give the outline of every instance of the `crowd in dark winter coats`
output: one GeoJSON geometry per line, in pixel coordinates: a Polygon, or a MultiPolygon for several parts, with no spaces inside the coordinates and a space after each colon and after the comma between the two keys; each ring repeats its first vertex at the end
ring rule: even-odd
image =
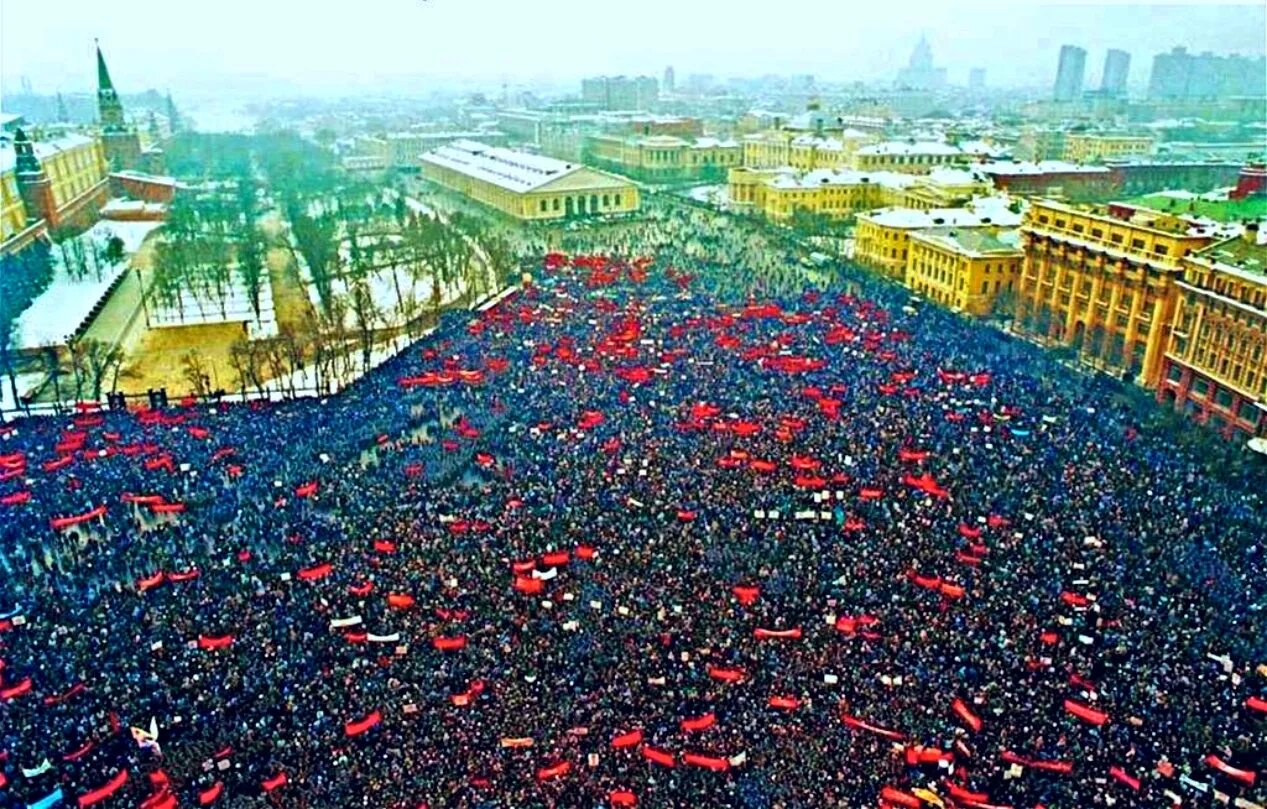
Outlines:
{"type": "Polygon", "coordinates": [[[1103,391],[998,334],[872,289],[785,291],[794,270],[687,221],[617,240],[608,256],[547,254],[524,289],[479,315],[449,316],[437,332],[334,398],[273,404],[181,406],[153,413],[82,412],[0,426],[0,750],[0,806],[239,806],[265,798],[279,806],[1129,807],[1263,803],[1267,732],[1263,492],[1203,476],[1196,460],[1106,403],[1103,391]]]}

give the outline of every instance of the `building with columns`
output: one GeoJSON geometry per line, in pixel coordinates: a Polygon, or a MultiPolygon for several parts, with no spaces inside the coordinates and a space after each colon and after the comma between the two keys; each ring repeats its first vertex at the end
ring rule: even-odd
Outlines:
{"type": "Polygon", "coordinates": [[[1123,204],[1104,206],[1077,206],[1046,200],[1033,201],[1021,229],[1024,260],[1016,287],[1015,328],[1048,345],[1064,345],[1074,350],[1082,363],[1131,379],[1153,389],[1161,377],[1185,259],[1218,238],[1213,225],[1123,204]]]}
{"type": "Polygon", "coordinates": [[[1164,355],[1157,399],[1195,419],[1221,429],[1230,437],[1267,436],[1267,246],[1258,227],[1252,224],[1240,235],[1208,246],[1184,258],[1173,325],[1164,355]]]}
{"type": "Polygon", "coordinates": [[[421,170],[423,178],[519,219],[536,221],[633,213],[640,208],[639,189],[627,179],[579,164],[461,139],[421,156],[421,170]]]}

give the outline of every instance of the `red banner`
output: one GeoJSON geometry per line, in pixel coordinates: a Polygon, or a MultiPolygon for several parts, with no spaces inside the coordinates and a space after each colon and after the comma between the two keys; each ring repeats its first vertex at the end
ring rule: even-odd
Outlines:
{"type": "Polygon", "coordinates": [[[78,515],[56,518],[51,519],[51,525],[53,529],[58,530],[92,520],[104,516],[107,512],[106,506],[102,505],[87,512],[78,515]]]}
{"type": "Polygon", "coordinates": [[[128,782],[128,770],[122,770],[103,785],[78,797],[78,806],[82,809],[108,799],[122,788],[128,782]]]}
{"type": "Polygon", "coordinates": [[[361,719],[345,724],[345,734],[350,737],[361,735],[381,723],[382,719],[381,711],[374,711],[361,719]]]}
{"type": "Polygon", "coordinates": [[[203,635],[199,635],[198,642],[199,648],[205,650],[218,650],[230,647],[236,637],[230,634],[216,637],[203,635]]]}
{"type": "Polygon", "coordinates": [[[1207,765],[1248,786],[1253,786],[1256,780],[1256,773],[1251,771],[1235,767],[1226,763],[1218,756],[1214,754],[1210,754],[1204,760],[1207,765]]]}
{"type": "Polygon", "coordinates": [[[726,758],[709,756],[688,752],[683,755],[683,760],[685,764],[702,768],[715,772],[724,772],[728,770],[730,766],[729,762],[726,758]]]}
{"type": "Polygon", "coordinates": [[[968,727],[975,733],[980,732],[983,724],[981,719],[971,711],[963,700],[956,698],[952,704],[952,710],[964,723],[968,727]]]}
{"type": "Polygon", "coordinates": [[[1090,724],[1097,726],[1104,725],[1109,719],[1108,714],[1090,707],[1069,699],[1064,700],[1064,706],[1067,711],[1076,717],[1090,724]]]}
{"type": "Polygon", "coordinates": [[[611,743],[614,748],[621,749],[636,746],[642,743],[643,739],[643,733],[641,729],[636,729],[631,731],[618,735],[612,739],[611,743]]]}
{"type": "Polygon", "coordinates": [[[327,563],[321,563],[299,570],[297,574],[298,578],[304,581],[315,581],[323,578],[329,575],[333,570],[332,564],[327,563]]]}
{"type": "Polygon", "coordinates": [[[544,781],[560,777],[566,774],[570,771],[572,766],[570,762],[564,761],[547,767],[539,768],[537,771],[536,776],[539,781],[544,781]]]}
{"type": "Polygon", "coordinates": [[[685,719],[680,722],[681,729],[685,732],[698,732],[711,727],[716,724],[716,715],[711,712],[698,717],[685,719]]]}

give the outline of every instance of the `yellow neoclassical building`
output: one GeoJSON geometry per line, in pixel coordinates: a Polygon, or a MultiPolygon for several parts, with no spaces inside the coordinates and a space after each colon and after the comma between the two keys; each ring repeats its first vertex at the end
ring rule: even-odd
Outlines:
{"type": "Polygon", "coordinates": [[[909,239],[909,252],[904,282],[913,292],[945,307],[977,316],[989,315],[995,309],[995,301],[1000,295],[1013,293],[1023,254],[1019,248],[1016,231],[1005,231],[997,235],[984,228],[961,228],[939,227],[911,233],[909,239]]]}
{"type": "Polygon", "coordinates": [[[798,209],[835,218],[848,217],[865,210],[891,206],[927,210],[960,206],[977,196],[991,193],[992,187],[985,178],[963,170],[940,167],[924,175],[885,171],[867,171],[822,168],[804,172],[788,165],[776,168],[739,167],[728,172],[728,188],[731,205],[738,210],[755,212],[776,220],[789,218],[798,209]]]}
{"type": "Polygon", "coordinates": [[[858,213],[854,235],[855,245],[854,259],[863,265],[878,270],[885,275],[898,280],[903,280],[908,265],[910,236],[925,230],[942,228],[969,229],[983,229],[992,233],[1018,227],[1022,218],[1011,199],[999,197],[988,197],[971,201],[963,207],[925,210],[905,207],[887,207],[858,213]]]}
{"type": "Polygon", "coordinates": [[[853,167],[853,155],[859,148],[876,141],[876,136],[859,130],[849,128],[829,134],[802,132],[788,129],[772,130],[746,136],[742,139],[743,165],[754,168],[773,168],[787,166],[803,171],[825,168],[842,169],[853,167]]]}
{"type": "Polygon", "coordinates": [[[421,157],[421,174],[428,180],[516,218],[527,220],[549,220],[585,216],[627,214],[640,209],[639,189],[627,179],[575,163],[461,139],[427,153],[421,157]]]}
{"type": "Polygon", "coordinates": [[[1173,327],[1165,353],[1157,398],[1193,417],[1244,438],[1267,434],[1267,248],[1257,227],[1251,226],[1244,234],[1211,245],[1184,258],[1173,327]]]}
{"type": "Polygon", "coordinates": [[[865,171],[891,171],[915,174],[926,174],[935,167],[967,163],[970,157],[957,147],[948,143],[929,141],[888,141],[862,147],[854,152],[852,164],[855,169],[865,171]]]}
{"type": "Polygon", "coordinates": [[[909,183],[910,177],[893,173],[822,169],[806,172],[799,172],[789,167],[777,169],[755,169],[743,167],[730,171],[728,178],[729,199],[733,208],[754,212],[776,221],[791,219],[798,211],[836,218],[842,218],[884,204],[887,184],[900,185],[909,183]]]}
{"type": "Polygon", "coordinates": [[[1064,345],[1076,351],[1080,361],[1113,373],[1124,374],[1148,387],[1154,387],[1159,379],[1177,299],[1176,284],[1186,257],[1215,240],[1214,228],[1186,219],[1123,204],[1077,207],[1049,200],[1033,201],[1021,229],[1025,259],[1017,286],[1015,327],[1045,343],[1064,345]]]}
{"type": "Polygon", "coordinates": [[[1063,159],[1075,163],[1098,163],[1110,159],[1152,154],[1154,142],[1151,137],[1143,136],[1083,132],[1079,133],[1072,132],[1064,134],[1063,159]]]}
{"type": "Polygon", "coordinates": [[[684,138],[672,135],[597,134],[586,137],[583,152],[585,160],[597,166],[642,180],[656,182],[699,179],[722,178],[729,169],[742,164],[742,149],[738,141],[708,137],[684,138]]]}
{"type": "Polygon", "coordinates": [[[20,137],[29,147],[48,182],[49,200],[47,207],[34,209],[23,201],[17,154],[19,138],[0,140],[0,203],[3,227],[0,243],[7,241],[43,219],[48,227],[55,229],[104,201],[107,194],[108,169],[100,139],[84,135],[70,134],[48,140],[26,141],[25,136],[20,137]]]}
{"type": "Polygon", "coordinates": [[[993,184],[987,175],[973,170],[938,165],[925,174],[913,175],[910,182],[891,186],[885,205],[923,210],[957,207],[974,198],[992,195],[994,191],[993,184]]]}

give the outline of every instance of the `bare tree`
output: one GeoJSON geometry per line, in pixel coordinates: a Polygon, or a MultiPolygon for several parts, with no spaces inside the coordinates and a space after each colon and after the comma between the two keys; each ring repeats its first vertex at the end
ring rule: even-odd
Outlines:
{"type": "Polygon", "coordinates": [[[210,391],[210,384],[209,367],[205,358],[201,352],[196,349],[191,349],[184,354],[181,359],[182,376],[189,383],[191,392],[198,397],[206,397],[210,391]]]}
{"type": "Polygon", "coordinates": [[[354,317],[357,337],[362,359],[362,371],[368,372],[371,362],[375,331],[381,321],[382,313],[373,299],[367,284],[363,281],[354,281],[351,288],[350,309],[354,317]]]}
{"type": "Polygon", "coordinates": [[[75,342],[77,350],[73,360],[79,367],[93,400],[99,400],[106,378],[121,365],[123,358],[122,351],[117,347],[93,338],[85,338],[75,342]]]}

